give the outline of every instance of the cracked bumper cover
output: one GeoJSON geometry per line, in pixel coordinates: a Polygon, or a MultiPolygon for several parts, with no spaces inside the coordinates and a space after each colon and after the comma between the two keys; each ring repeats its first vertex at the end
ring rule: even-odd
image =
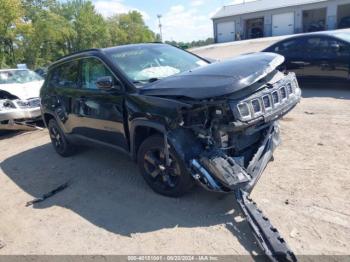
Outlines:
{"type": "MultiPolygon", "coordinates": [[[[230,185],[224,184],[217,178],[217,174],[213,176],[212,172],[203,166],[198,160],[194,159],[191,162],[192,174],[195,180],[202,186],[206,189],[211,191],[222,192],[233,192],[235,189],[240,188],[248,192],[252,190],[261,176],[267,165],[270,161],[276,148],[280,143],[279,126],[276,122],[270,126],[268,133],[265,138],[261,143],[254,157],[251,161],[249,166],[245,170],[241,168],[239,164],[232,158],[228,159],[231,165],[239,168],[239,170],[236,174],[236,181],[230,185]]],[[[227,169],[225,166],[224,168],[226,171],[227,169]]]]}

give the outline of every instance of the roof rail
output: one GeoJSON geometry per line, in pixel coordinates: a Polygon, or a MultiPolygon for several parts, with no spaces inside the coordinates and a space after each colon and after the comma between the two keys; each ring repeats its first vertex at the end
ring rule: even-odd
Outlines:
{"type": "Polygon", "coordinates": [[[67,55],[63,56],[56,60],[57,61],[59,61],[65,58],[76,55],[78,54],[87,52],[92,51],[101,51],[101,49],[99,48],[90,48],[92,49],[87,49],[74,52],[67,55]]]}

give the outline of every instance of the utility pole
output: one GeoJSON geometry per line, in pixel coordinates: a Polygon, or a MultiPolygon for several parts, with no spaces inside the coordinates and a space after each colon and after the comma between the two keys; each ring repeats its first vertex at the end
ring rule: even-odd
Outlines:
{"type": "Polygon", "coordinates": [[[157,15],[159,24],[160,37],[160,41],[163,42],[162,32],[162,28],[161,19],[162,15],[160,14],[157,15]]]}

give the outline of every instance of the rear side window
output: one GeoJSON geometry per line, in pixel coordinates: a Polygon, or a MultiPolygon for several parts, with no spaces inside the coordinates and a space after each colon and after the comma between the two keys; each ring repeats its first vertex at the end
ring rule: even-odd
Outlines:
{"type": "Polygon", "coordinates": [[[310,38],[307,40],[306,47],[306,51],[310,54],[314,56],[325,56],[329,57],[344,56],[348,56],[349,54],[349,45],[343,42],[333,38],[317,37],[313,37],[315,38],[310,38]]]}
{"type": "Polygon", "coordinates": [[[308,38],[306,42],[306,46],[305,47],[307,52],[327,52],[329,45],[328,39],[319,37],[315,37],[313,38],[308,38]]]}
{"type": "Polygon", "coordinates": [[[72,61],[63,64],[53,69],[50,74],[49,79],[49,84],[51,87],[60,88],[78,88],[78,84],[79,80],[78,76],[79,74],[79,62],[77,61],[72,61]]]}

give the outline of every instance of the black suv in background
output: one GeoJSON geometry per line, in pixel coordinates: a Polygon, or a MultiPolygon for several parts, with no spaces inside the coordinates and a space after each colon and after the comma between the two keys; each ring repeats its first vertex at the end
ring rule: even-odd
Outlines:
{"type": "Polygon", "coordinates": [[[73,153],[77,145],[96,143],[113,147],[125,152],[137,161],[142,176],[154,191],[167,196],[177,197],[189,190],[195,182],[209,190],[219,192],[233,192],[240,207],[266,254],[275,261],[295,261],[295,257],[277,231],[248,196],[262,174],[280,141],[278,120],[294,108],[300,99],[301,93],[294,73],[282,73],[275,69],[285,61],[281,55],[270,53],[258,53],[246,55],[222,62],[211,64],[206,60],[187,52],[168,45],[160,44],[140,44],[101,49],[88,50],[65,57],[50,66],[46,80],[41,90],[42,116],[50,135],[53,146],[57,153],[65,157],[73,153]]]}

